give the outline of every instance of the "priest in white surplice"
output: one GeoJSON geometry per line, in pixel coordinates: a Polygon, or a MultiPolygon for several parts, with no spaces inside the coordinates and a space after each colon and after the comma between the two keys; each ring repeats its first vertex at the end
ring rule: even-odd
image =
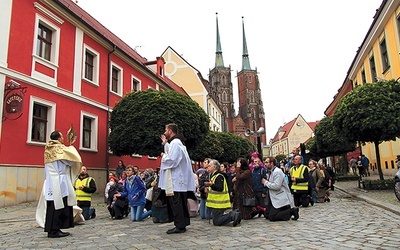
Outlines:
{"type": "Polygon", "coordinates": [[[186,232],[186,226],[190,225],[190,217],[187,205],[187,192],[195,192],[195,187],[191,162],[186,148],[177,136],[178,132],[178,128],[176,124],[167,124],[164,133],[161,137],[164,147],[164,152],[162,155],[160,170],[159,187],[166,192],[167,198],[167,207],[169,220],[174,222],[175,227],[167,231],[167,234],[182,233],[186,232]]]}
{"type": "MultiPolygon", "coordinates": [[[[44,156],[45,164],[45,172],[46,178],[43,193],[46,203],[45,207],[46,211],[45,216],[44,231],[48,233],[48,237],[55,238],[64,237],[70,235],[69,233],[60,230],[74,227],[73,206],[76,205],[76,197],[74,189],[71,182],[79,172],[79,170],[82,164],[80,155],[73,146],[66,147],[63,143],[63,137],[62,133],[58,131],[53,131],[50,136],[50,141],[46,144],[44,156]]],[[[39,215],[41,214],[42,206],[38,206],[39,215]]]]}

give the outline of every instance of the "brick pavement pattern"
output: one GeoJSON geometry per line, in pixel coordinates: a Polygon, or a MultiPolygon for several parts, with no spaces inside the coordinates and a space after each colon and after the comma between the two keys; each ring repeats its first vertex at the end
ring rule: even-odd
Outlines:
{"type": "Polygon", "coordinates": [[[100,195],[96,196],[93,202],[98,217],[66,231],[72,232],[72,236],[58,239],[47,238],[42,228],[38,228],[35,221],[35,203],[28,203],[10,207],[0,208],[0,249],[7,249],[164,249],[306,249],[400,249],[400,204],[394,196],[393,190],[386,190],[367,192],[358,189],[356,180],[349,182],[338,182],[331,196],[331,202],[319,204],[306,208],[300,208],[300,217],[299,221],[269,222],[262,217],[240,222],[242,223],[236,227],[229,226],[215,227],[206,220],[202,220],[198,217],[192,218],[191,223],[186,233],[182,234],[167,235],[166,231],[173,227],[173,223],[163,224],[154,224],[150,218],[142,222],[132,222],[127,218],[117,221],[111,220],[105,207],[104,200],[100,195]]]}

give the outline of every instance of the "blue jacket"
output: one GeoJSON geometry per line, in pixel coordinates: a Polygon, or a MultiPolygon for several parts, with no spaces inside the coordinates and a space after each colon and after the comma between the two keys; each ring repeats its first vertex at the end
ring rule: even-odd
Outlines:
{"type": "Polygon", "coordinates": [[[146,202],[145,193],[146,195],[146,188],[142,180],[138,176],[134,176],[134,179],[132,185],[129,185],[129,184],[128,180],[125,181],[124,190],[121,194],[122,197],[128,197],[128,199],[130,206],[135,206],[144,205],[146,202]]]}
{"type": "Polygon", "coordinates": [[[263,166],[259,166],[255,165],[253,171],[252,170],[252,175],[253,191],[256,192],[261,192],[264,194],[266,194],[266,189],[262,183],[261,181],[263,177],[264,178],[267,179],[266,174],[267,176],[267,171],[263,166]]]}
{"type": "Polygon", "coordinates": [[[367,157],[363,156],[361,159],[362,165],[364,167],[368,167],[369,165],[369,159],[367,157]]]}

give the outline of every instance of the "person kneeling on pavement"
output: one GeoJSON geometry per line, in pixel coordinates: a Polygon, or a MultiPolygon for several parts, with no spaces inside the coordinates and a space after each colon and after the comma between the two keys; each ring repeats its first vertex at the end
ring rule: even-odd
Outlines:
{"type": "Polygon", "coordinates": [[[297,207],[292,208],[293,201],[291,192],[287,183],[285,180],[285,175],[281,169],[276,167],[276,159],[272,157],[267,157],[264,163],[267,169],[270,173],[269,179],[267,180],[263,178],[262,181],[263,185],[268,188],[268,202],[264,216],[271,221],[284,221],[288,220],[293,216],[292,220],[297,220],[299,217],[299,208],[297,207]]]}
{"type": "Polygon", "coordinates": [[[91,204],[92,194],[96,192],[97,188],[96,189],[95,179],[89,176],[87,169],[84,165],[83,167],[82,165],[80,173],[75,181],[74,186],[77,200],[77,204],[83,211],[82,213],[86,221],[87,220],[97,217],[96,216],[95,210],[94,208],[90,208],[91,204]]]}
{"type": "Polygon", "coordinates": [[[209,182],[204,182],[204,184],[208,189],[208,194],[207,198],[206,205],[210,210],[212,214],[213,224],[215,226],[220,226],[225,225],[233,221],[233,227],[237,226],[241,221],[241,217],[239,211],[232,211],[228,213],[224,213],[226,209],[231,208],[230,198],[227,183],[225,178],[219,171],[221,164],[216,160],[211,160],[209,164],[210,180],[209,182]]]}

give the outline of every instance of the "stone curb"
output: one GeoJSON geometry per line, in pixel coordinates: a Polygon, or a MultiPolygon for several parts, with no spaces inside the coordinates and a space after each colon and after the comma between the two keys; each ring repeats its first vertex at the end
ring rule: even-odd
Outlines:
{"type": "Polygon", "coordinates": [[[372,205],[373,205],[377,206],[394,213],[398,215],[400,215],[400,206],[393,205],[383,201],[379,201],[375,199],[369,197],[365,195],[355,193],[345,189],[345,188],[340,187],[340,185],[335,185],[335,187],[343,192],[348,194],[355,198],[362,200],[372,205]]]}

